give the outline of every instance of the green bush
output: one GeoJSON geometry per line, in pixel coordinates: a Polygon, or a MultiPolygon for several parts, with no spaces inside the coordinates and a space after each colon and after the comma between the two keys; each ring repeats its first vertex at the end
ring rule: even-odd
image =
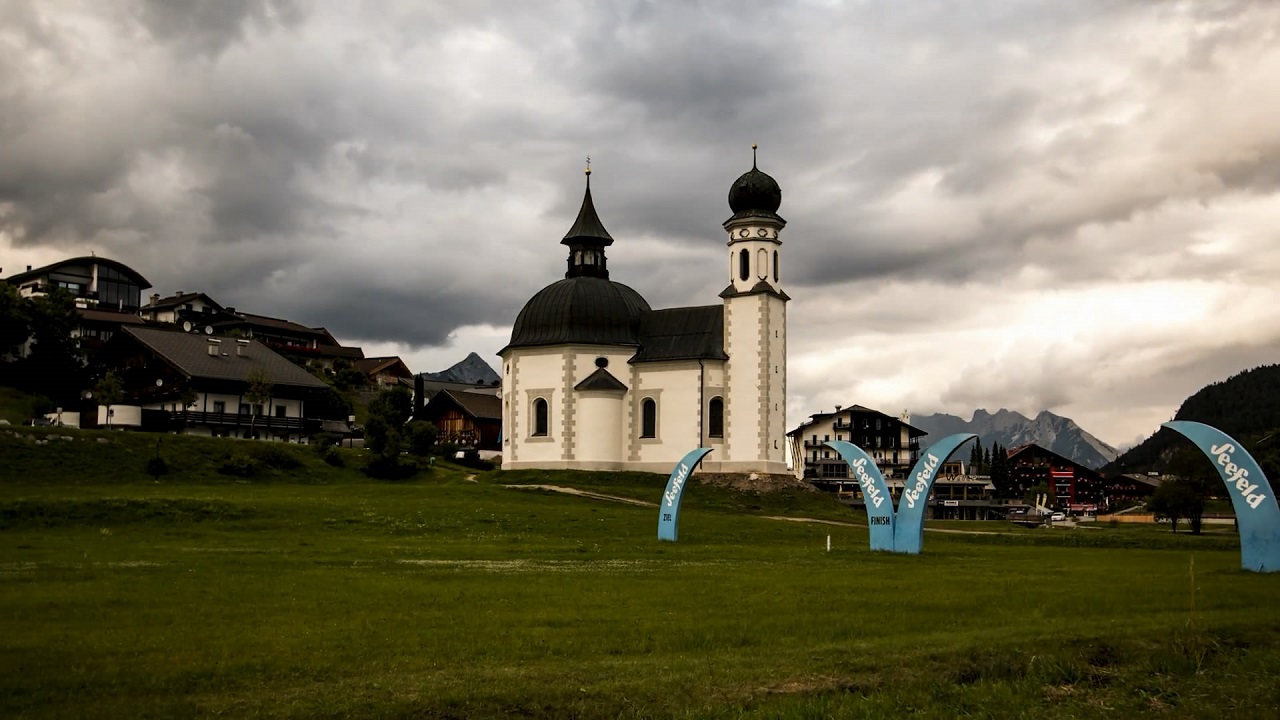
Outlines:
{"type": "Polygon", "coordinates": [[[148,459],[146,466],[146,473],[158,479],[162,475],[166,475],[169,471],[167,464],[162,457],[156,456],[148,459]]]}
{"type": "Polygon", "coordinates": [[[256,475],[258,471],[258,465],[255,459],[242,453],[235,453],[227,456],[217,471],[222,474],[248,478],[256,475]]]}
{"type": "Polygon", "coordinates": [[[363,468],[363,472],[370,477],[385,480],[402,480],[410,478],[418,472],[419,468],[415,463],[404,463],[395,458],[387,458],[379,456],[372,460],[363,468]]]}
{"type": "Polygon", "coordinates": [[[425,457],[431,454],[437,438],[437,431],[433,423],[422,421],[413,421],[408,424],[407,431],[409,438],[409,453],[419,457],[425,457]]]}
{"type": "Polygon", "coordinates": [[[317,454],[322,457],[326,456],[329,450],[340,443],[341,437],[335,433],[325,432],[314,434],[311,439],[311,444],[317,454]]]}
{"type": "Polygon", "coordinates": [[[323,461],[330,466],[340,468],[345,466],[345,461],[342,455],[337,448],[333,446],[329,446],[323,456],[323,461]]]}
{"type": "Polygon", "coordinates": [[[266,443],[256,450],[256,458],[261,464],[271,468],[282,470],[292,470],[301,467],[302,463],[295,454],[291,452],[280,443],[266,443]]]}
{"type": "Polygon", "coordinates": [[[436,446],[434,454],[449,459],[453,459],[459,449],[458,445],[447,441],[436,446]]]}
{"type": "Polygon", "coordinates": [[[481,458],[477,449],[472,448],[464,451],[463,456],[458,462],[463,465],[470,468],[484,470],[492,470],[495,464],[490,461],[481,458]]]}

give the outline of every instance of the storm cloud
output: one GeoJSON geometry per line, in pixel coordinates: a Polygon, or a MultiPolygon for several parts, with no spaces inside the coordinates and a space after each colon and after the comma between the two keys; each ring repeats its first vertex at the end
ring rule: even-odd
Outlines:
{"type": "Polygon", "coordinates": [[[723,231],[729,184],[751,165],[750,143],[760,143],[759,162],[783,187],[783,281],[790,296],[791,426],[833,403],[965,414],[977,407],[1059,411],[1115,444],[1149,432],[1198,386],[1270,359],[1280,343],[1280,292],[1271,289],[1280,261],[1280,7],[1261,3],[973,3],[953,8],[889,2],[608,2],[330,3],[299,0],[0,2],[0,265],[8,271],[93,251],[136,267],[163,293],[198,290],[240,309],[327,327],[343,341],[405,356],[415,370],[439,370],[473,350],[492,357],[526,298],[564,273],[562,238],[582,200],[585,157],[592,156],[595,205],[616,241],[609,251],[613,278],[639,289],[654,307],[710,303],[728,280],[723,231]]]}

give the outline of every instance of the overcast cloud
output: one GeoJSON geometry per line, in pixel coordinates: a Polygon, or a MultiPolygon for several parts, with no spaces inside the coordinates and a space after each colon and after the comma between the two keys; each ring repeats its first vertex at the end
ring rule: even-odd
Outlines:
{"type": "Polygon", "coordinates": [[[401,354],[414,370],[440,370],[474,350],[494,363],[524,300],[563,274],[562,237],[581,203],[583,161],[592,155],[595,206],[616,241],[609,251],[613,278],[637,288],[655,308],[712,303],[728,280],[722,229],[730,183],[750,166],[750,143],[760,143],[760,163],[784,188],[783,281],[791,302],[789,427],[832,405],[858,403],[890,412],[1055,411],[1117,446],[1148,434],[1199,386],[1280,357],[1280,40],[1280,3],[975,2],[958,5],[888,2],[311,2],[307,0],[98,0],[43,2],[0,0],[0,265],[7,273],[94,251],[142,271],[160,293],[201,290],[228,306],[320,326],[371,354],[401,354]]]}

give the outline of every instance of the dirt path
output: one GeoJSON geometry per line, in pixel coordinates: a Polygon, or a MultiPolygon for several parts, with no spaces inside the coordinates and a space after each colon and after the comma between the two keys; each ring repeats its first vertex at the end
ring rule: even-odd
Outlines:
{"type": "MultiPolygon", "coordinates": [[[[594,499],[628,504],[645,507],[657,507],[657,503],[587,491],[569,487],[552,485],[504,485],[503,487],[511,489],[539,489],[594,499]]],[[[855,523],[803,517],[769,516],[759,516],[765,519],[792,522],[820,524],[856,528],[864,528],[869,527],[864,523],[855,523]]],[[[925,532],[978,535],[1012,535],[1016,533],[1008,533],[989,531],[931,528],[925,527],[925,532]]]]}

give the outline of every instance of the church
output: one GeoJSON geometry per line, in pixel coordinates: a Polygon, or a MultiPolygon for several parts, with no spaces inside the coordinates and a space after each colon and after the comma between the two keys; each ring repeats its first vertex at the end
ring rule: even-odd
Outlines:
{"type": "Polygon", "coordinates": [[[589,167],[584,198],[577,218],[560,243],[568,248],[566,276],[542,289],[525,304],[515,321],[509,343],[499,352],[502,362],[502,467],[667,472],[689,451],[702,446],[714,449],[702,463],[703,472],[786,474],[786,302],[780,276],[781,190],[778,183],[754,165],[733,183],[727,197],[732,215],[722,223],[726,238],[728,283],[716,304],[655,310],[634,288],[611,279],[605,249],[615,242],[597,214],[591,195],[589,167]]]}

